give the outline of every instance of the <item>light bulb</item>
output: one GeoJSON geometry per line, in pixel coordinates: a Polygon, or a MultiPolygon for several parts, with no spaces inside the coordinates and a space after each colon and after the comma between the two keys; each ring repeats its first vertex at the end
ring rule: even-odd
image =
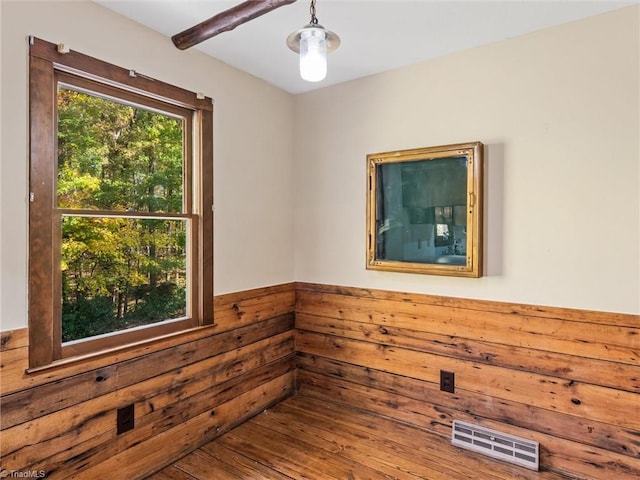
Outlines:
{"type": "Polygon", "coordinates": [[[300,37],[300,74],[303,79],[310,82],[317,82],[322,80],[326,77],[327,71],[327,51],[326,34],[324,29],[312,27],[301,30],[300,37]]]}

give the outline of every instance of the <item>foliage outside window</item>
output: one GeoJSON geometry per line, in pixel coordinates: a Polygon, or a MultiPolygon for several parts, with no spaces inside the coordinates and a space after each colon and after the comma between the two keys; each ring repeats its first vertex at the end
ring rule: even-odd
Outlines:
{"type": "Polygon", "coordinates": [[[34,39],[30,59],[31,165],[30,252],[30,367],[37,367],[80,354],[90,354],[211,323],[212,309],[211,251],[212,247],[211,179],[211,101],[197,99],[195,94],[148,78],[139,78],[130,72],[74,52],[59,54],[54,45],[34,39]]]}

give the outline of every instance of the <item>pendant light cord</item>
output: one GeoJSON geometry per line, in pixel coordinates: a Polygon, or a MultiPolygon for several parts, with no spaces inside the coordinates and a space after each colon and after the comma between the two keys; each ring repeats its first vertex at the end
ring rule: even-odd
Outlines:
{"type": "Polygon", "coordinates": [[[318,23],[318,21],[316,17],[316,10],[315,6],[316,0],[311,0],[310,8],[310,12],[311,16],[310,24],[315,25],[319,24],[318,23]]]}

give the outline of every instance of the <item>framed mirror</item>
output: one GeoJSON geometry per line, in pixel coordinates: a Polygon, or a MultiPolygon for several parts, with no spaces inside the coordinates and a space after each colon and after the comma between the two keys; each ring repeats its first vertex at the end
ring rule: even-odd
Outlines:
{"type": "Polygon", "coordinates": [[[476,277],[482,276],[482,261],[483,145],[479,142],[371,154],[367,155],[368,188],[367,203],[367,269],[450,276],[476,277]]]}

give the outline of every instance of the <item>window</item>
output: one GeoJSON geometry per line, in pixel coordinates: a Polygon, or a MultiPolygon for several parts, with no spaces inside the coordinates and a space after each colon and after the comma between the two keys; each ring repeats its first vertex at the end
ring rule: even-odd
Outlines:
{"type": "Polygon", "coordinates": [[[130,345],[212,323],[212,100],[200,98],[195,94],[75,52],[59,53],[56,45],[33,38],[30,50],[30,218],[29,301],[30,368],[37,368],[62,360],[130,345]]]}

